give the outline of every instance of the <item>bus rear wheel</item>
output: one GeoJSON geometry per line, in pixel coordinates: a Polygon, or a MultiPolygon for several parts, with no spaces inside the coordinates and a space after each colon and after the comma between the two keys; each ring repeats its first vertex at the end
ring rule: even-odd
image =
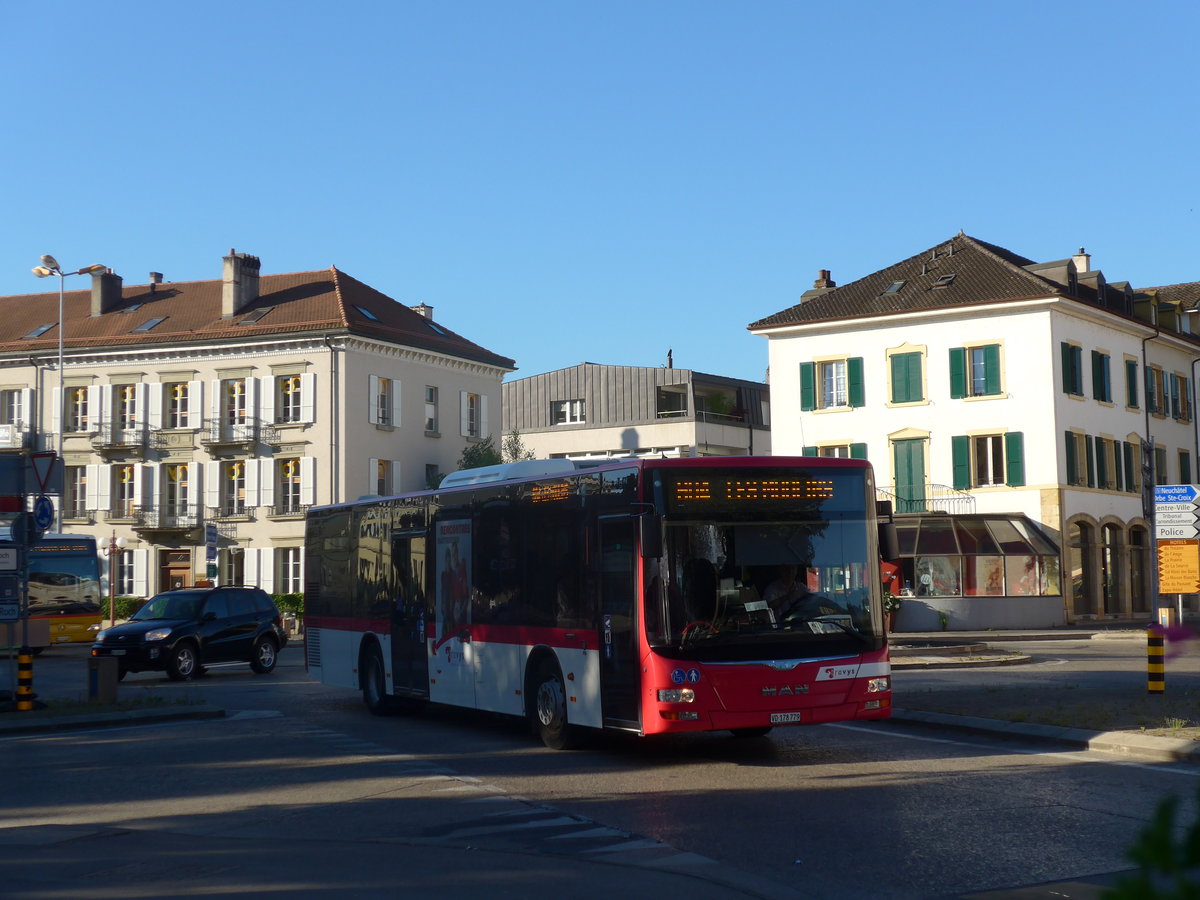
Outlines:
{"type": "Polygon", "coordinates": [[[576,743],[575,729],[568,724],[565,690],[562,677],[557,664],[545,659],[539,666],[536,683],[532,721],[535,731],[546,747],[557,750],[571,749],[576,743]]]}
{"type": "Polygon", "coordinates": [[[381,716],[393,714],[395,707],[393,699],[387,694],[385,672],[382,655],[378,646],[374,645],[365,651],[360,678],[365,705],[372,714],[381,716]]]}

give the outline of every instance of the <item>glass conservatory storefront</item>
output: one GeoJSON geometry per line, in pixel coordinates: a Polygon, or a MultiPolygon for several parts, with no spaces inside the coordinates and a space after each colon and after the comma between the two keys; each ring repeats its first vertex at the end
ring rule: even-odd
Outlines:
{"type": "Polygon", "coordinates": [[[1031,518],[1014,514],[921,514],[896,516],[901,556],[890,590],[903,599],[895,627],[901,631],[972,630],[993,628],[1052,627],[1064,624],[1059,548],[1031,518]]]}

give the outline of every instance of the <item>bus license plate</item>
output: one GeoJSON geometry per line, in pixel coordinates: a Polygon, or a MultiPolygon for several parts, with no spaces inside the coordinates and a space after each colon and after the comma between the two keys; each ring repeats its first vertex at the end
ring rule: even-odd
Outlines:
{"type": "Polygon", "coordinates": [[[801,712],[788,712],[786,713],[772,713],[769,720],[771,724],[777,724],[796,723],[801,722],[801,712]]]}

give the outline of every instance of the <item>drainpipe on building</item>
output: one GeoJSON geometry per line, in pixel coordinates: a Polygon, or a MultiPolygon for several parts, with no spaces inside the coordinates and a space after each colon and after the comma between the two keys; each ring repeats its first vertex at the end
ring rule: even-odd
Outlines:
{"type": "MultiPolygon", "coordinates": [[[[1155,506],[1152,500],[1147,505],[1145,501],[1146,493],[1143,489],[1143,512],[1149,522],[1149,529],[1153,554],[1153,563],[1149,566],[1150,584],[1150,595],[1155,607],[1155,619],[1159,617],[1158,611],[1161,606],[1159,592],[1157,540],[1155,521],[1155,506]]],[[[1149,447],[1150,475],[1155,476],[1155,462],[1154,447],[1150,432],[1149,396],[1145,396],[1143,404],[1146,440],[1149,447]]],[[[1142,374],[1143,385],[1146,381],[1145,374],[1148,370],[1146,352],[1147,342],[1162,336],[1156,325],[1154,333],[1142,339],[1142,374]]],[[[1153,496],[1153,482],[1150,486],[1150,496],[1153,496]]],[[[1143,477],[1147,473],[1143,469],[1143,477]]]]}
{"type": "Polygon", "coordinates": [[[338,436],[340,432],[340,412],[338,402],[338,381],[337,348],[330,343],[330,336],[324,335],[324,341],[331,355],[330,374],[330,395],[331,423],[330,443],[331,503],[339,502],[339,487],[340,469],[338,455],[338,436]]]}

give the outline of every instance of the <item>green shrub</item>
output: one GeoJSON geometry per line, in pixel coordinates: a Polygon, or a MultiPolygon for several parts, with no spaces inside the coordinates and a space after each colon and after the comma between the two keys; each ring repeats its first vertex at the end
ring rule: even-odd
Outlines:
{"type": "Polygon", "coordinates": [[[1160,803],[1153,818],[1127,852],[1127,857],[1139,867],[1136,872],[1119,876],[1116,887],[1101,895],[1107,900],[1181,900],[1200,897],[1200,821],[1193,822],[1182,834],[1176,829],[1175,818],[1179,801],[1178,796],[1169,796],[1160,803]]]}
{"type": "Polygon", "coordinates": [[[304,595],[301,593],[290,593],[288,594],[273,594],[272,598],[280,612],[285,614],[291,613],[302,619],[304,612],[304,595]]]}
{"type": "MultiPolygon", "coordinates": [[[[128,596],[115,597],[114,605],[116,621],[120,621],[129,618],[146,604],[148,598],[128,596]]],[[[103,614],[107,617],[109,610],[109,606],[106,602],[101,604],[103,614]]]]}

